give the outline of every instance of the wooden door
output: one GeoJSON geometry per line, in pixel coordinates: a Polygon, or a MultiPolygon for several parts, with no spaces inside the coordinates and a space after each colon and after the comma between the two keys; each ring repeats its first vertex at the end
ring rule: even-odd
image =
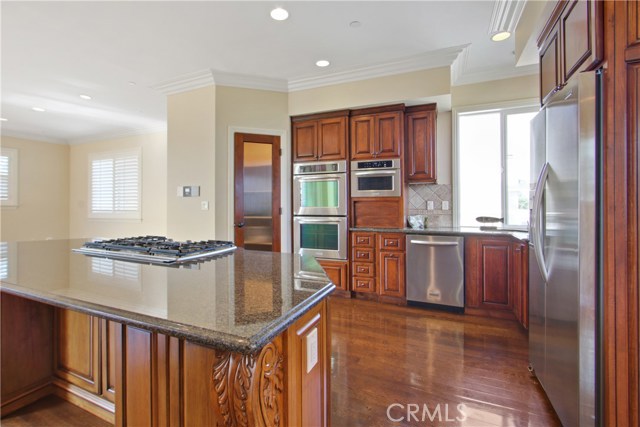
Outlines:
{"type": "Polygon", "coordinates": [[[346,160],[347,154],[347,117],[337,117],[324,119],[318,121],[318,143],[317,150],[318,160],[346,160]]]}
{"type": "Polygon", "coordinates": [[[319,259],[318,262],[334,285],[336,286],[336,289],[345,291],[348,290],[348,279],[349,275],[348,270],[348,261],[319,259]]]}
{"type": "Polygon", "coordinates": [[[293,162],[308,161],[313,161],[317,160],[318,154],[317,148],[318,144],[318,122],[315,120],[308,120],[310,121],[296,122],[292,124],[293,162]]]}
{"type": "Polygon", "coordinates": [[[378,273],[379,293],[380,295],[400,297],[405,297],[405,254],[401,252],[380,252],[378,258],[378,273]]]}
{"type": "Polygon", "coordinates": [[[236,133],[234,140],[235,182],[234,184],[235,194],[234,216],[235,244],[239,247],[256,250],[262,250],[280,252],[280,140],[279,136],[236,133]]]}
{"type": "Polygon", "coordinates": [[[503,239],[497,238],[484,238],[468,237],[465,242],[466,306],[469,307],[490,310],[504,310],[513,311],[512,276],[512,267],[511,244],[508,238],[503,239]]]}
{"type": "Polygon", "coordinates": [[[560,58],[559,27],[557,24],[552,30],[541,50],[540,57],[540,98],[543,105],[550,96],[560,88],[561,81],[561,74],[560,67],[561,63],[560,58]]]}
{"type": "Polygon", "coordinates": [[[405,117],[406,123],[406,162],[407,180],[411,182],[432,183],[436,182],[436,108],[435,104],[431,104],[423,106],[413,107],[415,110],[408,109],[405,117]]]}
{"type": "Polygon", "coordinates": [[[370,115],[363,116],[355,116],[351,118],[351,138],[350,142],[351,148],[351,160],[364,159],[369,159],[373,157],[374,151],[374,127],[375,129],[374,117],[370,115]]]}
{"type": "Polygon", "coordinates": [[[55,341],[56,347],[54,361],[55,375],[71,384],[78,386],[96,395],[100,394],[100,342],[99,319],[89,315],[66,309],[57,309],[55,317],[55,341]]]}
{"type": "Polygon", "coordinates": [[[404,125],[402,112],[395,112],[381,113],[376,115],[375,120],[375,134],[374,157],[379,158],[396,158],[401,156],[401,148],[403,144],[403,131],[404,125]]]}

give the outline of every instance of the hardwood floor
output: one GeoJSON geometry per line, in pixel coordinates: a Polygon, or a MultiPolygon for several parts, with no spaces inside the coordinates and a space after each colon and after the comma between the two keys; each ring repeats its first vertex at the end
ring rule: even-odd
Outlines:
{"type": "MultiPolygon", "coordinates": [[[[394,306],[367,301],[330,298],[330,316],[332,337],[331,422],[332,427],[421,426],[455,427],[516,426],[544,427],[561,426],[536,380],[527,370],[527,337],[516,322],[394,306]],[[407,409],[413,411],[415,418],[408,419],[407,409]],[[389,410],[390,420],[386,412],[391,404],[397,404],[389,410]],[[457,409],[463,403],[462,412],[457,409]]],[[[110,426],[105,422],[53,395],[2,419],[2,427],[41,426],[110,426]]]]}
{"type": "Polygon", "coordinates": [[[367,301],[330,298],[332,345],[331,411],[333,427],[421,425],[445,427],[462,426],[527,426],[536,427],[561,426],[536,379],[528,372],[528,343],[526,334],[516,322],[387,305],[367,301]],[[411,410],[416,418],[408,418],[407,409],[411,410]]]}
{"type": "Polygon", "coordinates": [[[113,427],[111,424],[68,402],[54,395],[50,395],[34,403],[11,414],[1,420],[0,423],[3,427],[24,427],[28,426],[49,427],[113,427]]]}

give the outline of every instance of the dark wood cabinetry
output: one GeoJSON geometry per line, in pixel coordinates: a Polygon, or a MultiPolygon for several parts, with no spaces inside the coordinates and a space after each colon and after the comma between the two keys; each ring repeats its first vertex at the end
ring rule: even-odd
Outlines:
{"type": "Polygon", "coordinates": [[[405,224],[405,206],[406,202],[404,197],[379,197],[375,198],[351,198],[351,215],[353,227],[398,228],[403,228],[405,224]]]}
{"type": "Polygon", "coordinates": [[[323,259],[318,259],[317,261],[324,270],[326,274],[334,285],[335,285],[337,290],[346,291],[349,289],[349,283],[348,261],[344,261],[323,259]]]}
{"type": "Polygon", "coordinates": [[[470,236],[465,238],[465,313],[516,319],[528,329],[528,245],[524,242],[508,237],[496,237],[470,236]]]}
{"type": "Polygon", "coordinates": [[[349,110],[334,112],[311,115],[292,117],[292,137],[293,153],[292,157],[294,162],[333,160],[346,160],[347,156],[347,139],[348,135],[347,128],[349,110]]]}
{"type": "Polygon", "coordinates": [[[351,291],[374,294],[384,297],[394,297],[396,302],[405,298],[405,239],[402,233],[351,232],[352,247],[351,268],[352,276],[351,281],[352,285],[351,291]]]}
{"type": "Polygon", "coordinates": [[[436,104],[429,104],[405,108],[406,139],[405,160],[406,178],[408,182],[417,183],[435,183],[437,179],[436,170],[436,123],[437,115],[436,104]]]}
{"type": "Polygon", "coordinates": [[[538,38],[538,43],[540,59],[540,97],[542,104],[546,103],[550,96],[562,88],[575,72],[594,69],[599,65],[603,57],[603,41],[601,36],[603,29],[603,2],[594,0],[572,0],[558,2],[549,20],[538,38]]]}
{"type": "Polygon", "coordinates": [[[404,103],[390,106],[362,109],[351,111],[350,131],[351,160],[379,158],[397,158],[401,156],[404,139],[404,103]]]}
{"type": "Polygon", "coordinates": [[[405,238],[403,234],[395,233],[381,233],[377,235],[376,249],[378,254],[377,263],[378,270],[377,280],[380,295],[405,298],[405,238]]]}

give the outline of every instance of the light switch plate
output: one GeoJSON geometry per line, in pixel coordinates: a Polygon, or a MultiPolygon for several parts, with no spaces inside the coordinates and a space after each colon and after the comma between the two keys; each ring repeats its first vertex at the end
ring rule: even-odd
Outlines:
{"type": "Polygon", "coordinates": [[[306,353],[307,367],[306,372],[309,373],[314,367],[318,361],[318,332],[316,327],[306,336],[306,353]]]}
{"type": "Polygon", "coordinates": [[[449,210],[449,202],[447,201],[443,201],[442,204],[442,210],[449,210]]]}

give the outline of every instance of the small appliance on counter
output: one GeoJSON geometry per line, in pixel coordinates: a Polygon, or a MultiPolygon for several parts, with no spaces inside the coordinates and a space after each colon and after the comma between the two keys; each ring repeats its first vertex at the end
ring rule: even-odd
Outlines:
{"type": "Polygon", "coordinates": [[[210,240],[194,242],[192,241],[180,242],[160,236],[140,236],[133,237],[91,241],[85,242],[81,248],[72,249],[72,251],[88,255],[134,261],[168,265],[190,261],[202,260],[224,254],[233,251],[238,248],[231,242],[227,241],[210,240]]]}

